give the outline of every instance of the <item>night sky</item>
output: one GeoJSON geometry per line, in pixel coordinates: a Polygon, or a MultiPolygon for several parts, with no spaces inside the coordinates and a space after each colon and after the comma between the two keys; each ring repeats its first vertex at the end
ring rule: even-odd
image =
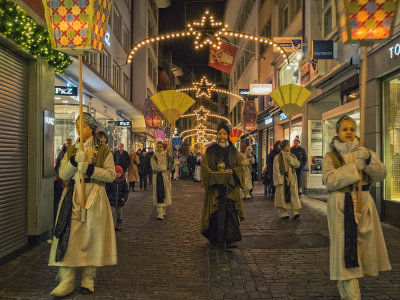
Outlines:
{"type": "MultiPolygon", "coordinates": [[[[200,20],[207,8],[217,21],[223,21],[225,5],[225,0],[216,0],[212,1],[204,0],[171,0],[171,6],[164,9],[159,9],[159,34],[181,31],[185,30],[185,25],[194,21],[200,20]],[[185,20],[185,10],[186,12],[186,23],[185,20]]],[[[173,54],[173,62],[178,65],[183,66],[185,71],[191,70],[195,73],[198,81],[202,75],[207,75],[210,81],[215,82],[220,80],[220,71],[208,66],[208,57],[209,53],[208,48],[198,50],[194,49],[193,38],[188,38],[184,39],[176,39],[171,42],[164,42],[163,47],[167,50],[171,50],[173,54]]]]}

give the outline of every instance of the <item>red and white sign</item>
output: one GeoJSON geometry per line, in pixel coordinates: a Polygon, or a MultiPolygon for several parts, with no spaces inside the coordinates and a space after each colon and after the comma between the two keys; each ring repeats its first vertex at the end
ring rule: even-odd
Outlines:
{"type": "Polygon", "coordinates": [[[209,66],[217,69],[223,72],[230,74],[234,65],[236,55],[238,48],[234,46],[232,46],[226,43],[222,42],[219,49],[210,46],[209,59],[209,66]]]}

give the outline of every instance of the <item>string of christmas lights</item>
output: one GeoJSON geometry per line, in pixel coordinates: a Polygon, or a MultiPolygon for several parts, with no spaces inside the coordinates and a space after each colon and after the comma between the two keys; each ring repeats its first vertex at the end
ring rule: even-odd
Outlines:
{"type": "Polygon", "coordinates": [[[23,48],[23,50],[34,56],[39,56],[48,62],[48,64],[54,67],[56,72],[63,73],[68,66],[72,64],[72,60],[68,54],[52,49],[48,31],[30,17],[17,5],[13,2],[8,0],[0,0],[0,32],[23,48]]]}
{"type": "Polygon", "coordinates": [[[206,109],[202,106],[201,106],[196,110],[195,109],[194,113],[182,115],[181,118],[188,117],[196,117],[196,120],[199,121],[203,120],[206,121],[208,117],[209,118],[217,118],[225,120],[228,124],[231,124],[228,118],[215,114],[210,114],[210,111],[206,109]]]}
{"type": "Polygon", "coordinates": [[[196,50],[208,45],[215,48],[220,49],[222,43],[221,36],[243,38],[252,40],[256,42],[273,45],[282,55],[285,62],[288,62],[288,56],[285,50],[278,44],[267,38],[239,32],[228,30],[228,25],[222,24],[222,22],[216,22],[211,14],[207,10],[200,21],[195,21],[188,25],[189,31],[186,31],[155,36],[143,39],[135,44],[129,54],[127,61],[131,63],[134,55],[140,48],[151,43],[178,38],[195,37],[194,44],[196,50]]]}

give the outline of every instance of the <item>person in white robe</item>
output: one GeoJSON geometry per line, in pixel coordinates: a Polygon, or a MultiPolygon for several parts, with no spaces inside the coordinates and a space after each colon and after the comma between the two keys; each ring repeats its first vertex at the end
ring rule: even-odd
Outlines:
{"type": "Polygon", "coordinates": [[[367,276],[378,276],[379,272],[391,270],[384,238],[378,214],[376,209],[374,200],[370,194],[369,189],[372,183],[381,181],[385,178],[386,170],[384,165],[374,152],[364,147],[360,147],[356,134],[356,124],[353,119],[345,115],[338,120],[336,127],[337,136],[334,137],[330,146],[331,151],[323,157],[323,181],[330,193],[327,204],[327,213],[330,242],[330,280],[336,280],[339,293],[342,299],[361,299],[361,294],[358,279],[367,276]],[[357,189],[361,178],[362,187],[361,198],[359,200],[357,189]],[[353,200],[361,201],[361,211],[357,210],[357,205],[353,204],[353,200]]]}
{"type": "Polygon", "coordinates": [[[289,219],[289,211],[292,212],[293,219],[297,219],[300,217],[299,210],[301,208],[301,204],[298,193],[298,184],[297,182],[296,169],[301,165],[294,154],[290,153],[290,144],[289,140],[282,140],[282,151],[275,156],[273,164],[273,179],[276,191],[275,190],[274,206],[279,209],[280,217],[285,220],[289,219]]]}
{"type": "Polygon", "coordinates": [[[251,146],[246,146],[245,144],[241,144],[240,147],[240,153],[242,157],[242,161],[244,168],[244,180],[245,180],[243,189],[241,189],[242,194],[242,198],[246,199],[250,199],[251,198],[250,191],[251,191],[253,187],[252,180],[252,166],[255,162],[255,158],[252,154],[252,150],[251,146]]]}
{"type": "Polygon", "coordinates": [[[178,180],[179,176],[179,169],[180,163],[178,155],[179,152],[178,151],[175,155],[174,162],[174,175],[173,177],[175,181],[178,180]]]}
{"type": "MultiPolygon", "coordinates": [[[[49,260],[49,266],[59,266],[58,276],[61,283],[50,293],[55,297],[63,297],[75,291],[75,274],[78,267],[82,267],[81,290],[82,294],[94,293],[94,280],[97,267],[117,264],[117,254],[115,234],[112,214],[105,188],[106,182],[112,182],[115,178],[115,172],[113,156],[106,145],[101,144],[94,132],[97,127],[97,122],[89,113],[84,113],[83,120],[83,135],[76,144],[69,147],[61,162],[59,173],[60,178],[65,181],[66,185],[58,209],[52,245],[49,260]],[[85,191],[86,205],[81,209],[81,173],[85,178],[85,191]],[[80,140],[84,140],[84,151],[80,150],[80,140]]],[[[76,125],[76,131],[80,134],[78,119],[76,125]]]]}
{"type": "Polygon", "coordinates": [[[171,182],[171,172],[174,166],[174,162],[164,149],[164,146],[162,142],[158,142],[156,146],[156,150],[154,154],[151,158],[151,164],[153,172],[153,205],[157,207],[157,219],[161,220],[165,218],[166,212],[166,207],[172,205],[171,182]]]}
{"type": "Polygon", "coordinates": [[[196,155],[196,162],[194,176],[194,181],[196,182],[200,182],[201,180],[201,167],[202,155],[199,151],[196,155]]]}

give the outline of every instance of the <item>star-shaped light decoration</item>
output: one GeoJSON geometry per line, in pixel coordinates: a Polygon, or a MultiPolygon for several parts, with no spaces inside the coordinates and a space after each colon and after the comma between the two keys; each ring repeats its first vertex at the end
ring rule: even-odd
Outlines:
{"type": "Polygon", "coordinates": [[[198,121],[202,121],[202,120],[206,121],[210,111],[206,109],[202,106],[200,108],[194,111],[195,117],[196,115],[196,120],[198,121]]]}
{"type": "Polygon", "coordinates": [[[199,82],[195,82],[194,81],[193,86],[196,91],[196,97],[199,97],[203,96],[209,99],[211,98],[211,93],[213,88],[214,89],[215,88],[215,84],[208,82],[207,78],[204,75],[199,82]]]}
{"type": "Polygon", "coordinates": [[[196,37],[194,43],[196,49],[202,48],[208,44],[215,48],[220,49],[220,45],[222,44],[220,36],[222,31],[225,31],[228,26],[229,25],[225,25],[221,22],[216,22],[213,17],[207,10],[202,17],[201,21],[195,21],[188,25],[190,31],[194,33],[196,37]]]}

